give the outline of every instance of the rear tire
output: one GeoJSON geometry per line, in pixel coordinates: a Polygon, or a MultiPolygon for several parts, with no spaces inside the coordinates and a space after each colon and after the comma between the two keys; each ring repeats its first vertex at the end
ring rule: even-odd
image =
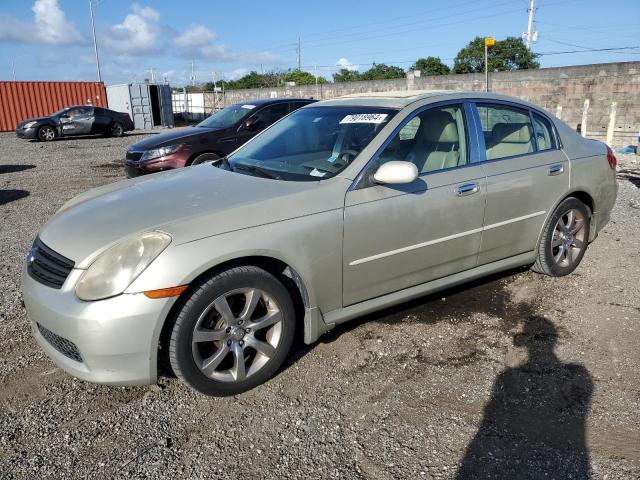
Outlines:
{"type": "Polygon", "coordinates": [[[219,155],[212,153],[204,153],[199,155],[189,164],[192,165],[198,165],[207,162],[219,160],[221,158],[219,155]]]}
{"type": "Polygon", "coordinates": [[[187,385],[198,392],[212,396],[225,396],[238,394],[258,386],[273,376],[281,366],[289,351],[293,340],[296,326],[295,311],[291,298],[285,287],[273,276],[260,268],[244,265],[213,275],[196,286],[178,313],[169,342],[169,359],[175,374],[187,385]]]}
{"type": "Polygon", "coordinates": [[[589,208],[581,201],[573,197],[569,197],[560,203],[549,219],[543,230],[539,245],[537,258],[532,268],[535,272],[555,277],[559,277],[570,274],[578,267],[587,249],[590,230],[591,213],[589,208]]]}
{"type": "Polygon", "coordinates": [[[37,136],[38,140],[43,142],[56,140],[57,133],[55,128],[49,125],[44,125],[39,128],[37,132],[37,136]]]}

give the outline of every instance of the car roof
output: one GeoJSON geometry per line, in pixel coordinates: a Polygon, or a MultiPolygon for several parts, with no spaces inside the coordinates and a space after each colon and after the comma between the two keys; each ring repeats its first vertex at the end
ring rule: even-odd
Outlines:
{"type": "Polygon", "coordinates": [[[277,97],[279,98],[259,99],[254,99],[248,100],[241,102],[235,102],[239,105],[244,104],[249,104],[259,106],[263,106],[263,105],[280,103],[287,102],[302,102],[313,103],[318,101],[316,100],[307,98],[285,97],[277,97]]]}
{"type": "Polygon", "coordinates": [[[427,99],[441,100],[464,99],[483,99],[508,101],[539,108],[519,98],[500,94],[474,91],[446,90],[407,90],[403,91],[371,92],[350,94],[329,100],[324,100],[313,106],[364,106],[381,107],[401,109],[415,102],[427,99]]]}

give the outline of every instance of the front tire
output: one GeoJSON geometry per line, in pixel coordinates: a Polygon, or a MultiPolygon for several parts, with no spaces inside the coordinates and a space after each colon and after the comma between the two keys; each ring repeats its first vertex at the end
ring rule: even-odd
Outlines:
{"type": "Polygon", "coordinates": [[[57,133],[55,128],[49,125],[44,125],[39,128],[37,132],[37,139],[43,142],[56,140],[57,133]]]}
{"type": "Polygon", "coordinates": [[[591,214],[589,208],[581,201],[573,197],[569,197],[560,203],[546,224],[541,237],[536,261],[532,268],[536,272],[556,277],[567,275],[573,272],[580,263],[585,253],[588,243],[590,231],[590,222],[591,214]]]}
{"type": "Polygon", "coordinates": [[[216,154],[212,153],[205,153],[198,155],[191,163],[192,166],[201,164],[207,162],[219,160],[221,157],[216,154]]]}
{"type": "Polygon", "coordinates": [[[294,305],[286,289],[274,276],[259,268],[251,266],[233,268],[212,276],[194,289],[177,315],[169,343],[169,358],[175,374],[192,389],[209,396],[225,396],[238,394],[255,387],[271,378],[282,364],[292,344],[296,323],[294,305]]]}

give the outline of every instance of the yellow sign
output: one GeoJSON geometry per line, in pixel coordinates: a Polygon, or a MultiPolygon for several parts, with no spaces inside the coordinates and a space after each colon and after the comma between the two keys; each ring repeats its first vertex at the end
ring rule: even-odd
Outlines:
{"type": "Polygon", "coordinates": [[[494,37],[486,37],[485,40],[485,46],[490,47],[490,46],[494,46],[496,41],[494,37]]]}

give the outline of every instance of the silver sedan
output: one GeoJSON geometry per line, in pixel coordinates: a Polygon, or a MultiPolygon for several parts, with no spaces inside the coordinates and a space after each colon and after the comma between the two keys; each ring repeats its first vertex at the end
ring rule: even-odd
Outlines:
{"type": "Polygon", "coordinates": [[[421,94],[405,93],[348,97],[311,104],[285,117],[227,157],[216,162],[103,186],[72,199],[43,227],[26,259],[23,276],[23,295],[37,342],[58,365],[80,379],[109,384],[146,384],[155,382],[164,356],[178,377],[195,390],[210,395],[232,395],[254,387],[269,379],[283,363],[298,328],[308,344],[338,324],[373,311],[502,270],[529,264],[542,275],[561,276],[573,272],[589,245],[607,222],[616,197],[615,156],[605,144],[582,138],[567,125],[533,105],[514,98],[491,94],[448,92],[421,94]]]}

